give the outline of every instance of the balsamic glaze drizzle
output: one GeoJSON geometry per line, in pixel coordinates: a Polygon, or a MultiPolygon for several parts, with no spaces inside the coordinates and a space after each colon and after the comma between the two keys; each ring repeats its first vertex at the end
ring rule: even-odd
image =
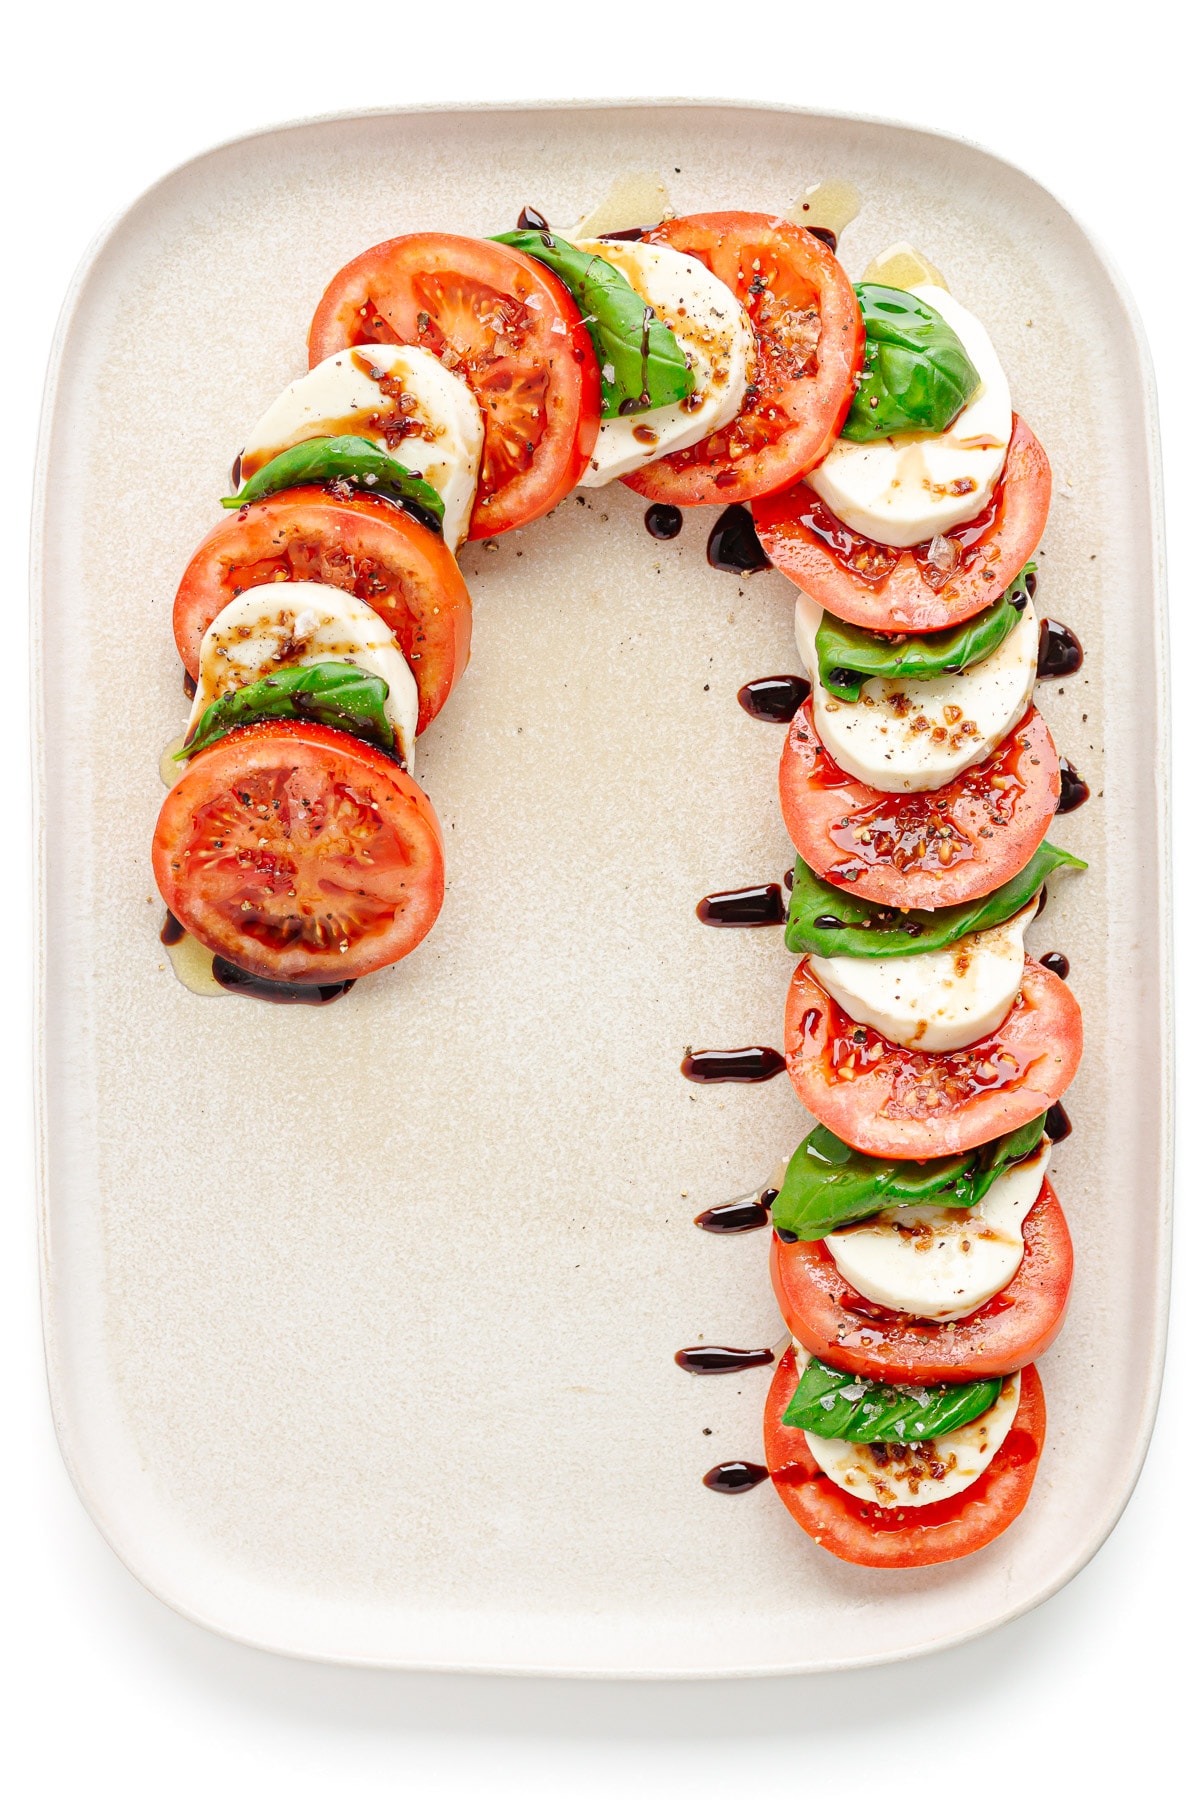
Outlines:
{"type": "Polygon", "coordinates": [[[1059,761],[1060,779],[1060,796],[1056,811],[1059,815],[1072,812],[1084,803],[1090,796],[1090,788],[1075,768],[1066,758],[1060,757],[1059,761]]]}
{"type": "Polygon", "coordinates": [[[183,673],[182,683],[185,699],[194,699],[197,689],[197,682],[185,666],[183,673]]]}
{"type": "Polygon", "coordinates": [[[757,537],[752,516],[745,506],[734,504],[724,510],[710,532],[707,547],[707,560],[714,569],[741,576],[748,575],[771,567],[770,561],[757,537]]]}
{"type": "Polygon", "coordinates": [[[683,516],[681,508],[665,503],[654,503],[647,508],[644,515],[645,528],[655,540],[669,540],[678,536],[682,528],[683,516]]]}
{"type": "Polygon", "coordinates": [[[676,1352],[674,1360],[678,1367],[693,1375],[704,1375],[737,1372],[752,1368],[771,1365],[774,1361],[774,1351],[769,1348],[744,1350],[721,1346],[698,1345],[685,1348],[676,1352]]]}
{"type": "Polygon", "coordinates": [[[1059,1143],[1071,1134],[1073,1127],[1069,1117],[1060,1102],[1055,1102],[1047,1111],[1044,1129],[1052,1143],[1059,1143]]]}
{"type": "Polygon", "coordinates": [[[1084,659],[1083,649],[1077,636],[1064,623],[1045,617],[1040,623],[1037,674],[1038,679],[1052,679],[1065,677],[1078,671],[1084,659]]]}
{"type": "Polygon", "coordinates": [[[248,973],[220,956],[214,954],[212,968],[213,978],[229,992],[279,1004],[325,1005],[342,997],[354,986],[354,978],[339,982],[326,984],[274,981],[248,973]]]}
{"type": "Polygon", "coordinates": [[[791,675],[781,675],[757,679],[746,684],[738,690],[737,699],[744,711],[757,720],[774,723],[788,723],[810,695],[811,685],[807,678],[791,675]]]}
{"type": "Polygon", "coordinates": [[[703,924],[719,927],[762,927],[782,924],[787,916],[779,885],[772,883],[736,890],[717,892],[704,897],[696,906],[696,915],[703,924]]]}
{"type": "Polygon", "coordinates": [[[186,934],[184,928],[178,919],[168,910],[159,935],[163,945],[169,947],[181,941],[186,934]]]}
{"type": "Polygon", "coordinates": [[[550,229],[548,221],[537,210],[527,206],[523,206],[517,220],[517,229],[546,232],[550,229]]]}
{"type": "Polygon", "coordinates": [[[744,1197],[703,1210],[693,1221],[698,1228],[719,1235],[738,1234],[763,1228],[770,1224],[770,1207],[779,1190],[767,1188],[757,1197],[744,1197]]]}
{"type": "Polygon", "coordinates": [[[681,1071],[687,1079],[700,1083],[734,1082],[751,1083],[768,1080],[784,1071],[786,1064],[782,1055],[774,1049],[760,1046],[752,1046],[731,1051],[705,1050],[687,1053],[681,1064],[681,1071]]]}
{"type": "Polygon", "coordinates": [[[719,1464],[707,1472],[703,1478],[704,1485],[712,1491],[725,1494],[739,1494],[750,1490],[768,1478],[770,1470],[762,1465],[738,1460],[719,1464]]]}
{"type": "Polygon", "coordinates": [[[1050,951],[1039,959],[1041,964],[1065,982],[1069,975],[1070,965],[1068,957],[1063,953],[1056,951],[1050,951]]]}

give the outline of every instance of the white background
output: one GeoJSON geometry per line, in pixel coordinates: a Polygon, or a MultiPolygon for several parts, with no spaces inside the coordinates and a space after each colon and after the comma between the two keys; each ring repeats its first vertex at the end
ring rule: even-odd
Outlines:
{"type": "MultiPolygon", "coordinates": [[[[1027,1],[933,9],[840,0],[658,8],[617,0],[360,9],[292,0],[262,6],[26,3],[5,36],[3,353],[6,414],[0,433],[8,577],[0,728],[8,773],[0,903],[10,966],[1,1046],[7,1165],[0,1250],[0,1330],[7,1451],[0,1501],[5,1577],[0,1647],[0,1778],[15,1795],[285,1795],[647,1795],[885,1791],[900,1794],[1112,1793],[1194,1780],[1195,1509],[1199,1491],[1194,1379],[1185,1338],[1196,1268],[1195,1157],[1189,1141],[1198,1062],[1187,1031],[1200,973],[1192,932],[1198,854],[1186,763],[1178,758],[1177,832],[1180,1153],[1174,1346],[1158,1430],[1137,1494],[1091,1567],[1038,1612],[960,1651],[865,1673],[718,1686],[600,1684],[381,1675],[292,1663],[223,1642],[166,1611],[119,1566],[81,1510],[58,1459],[46,1402],[40,1346],[31,1145],[28,827],[23,562],[41,381],[60,298],[93,233],[162,172],[221,138],[315,112],[442,101],[663,94],[750,98],[886,116],[966,136],[1026,167],[1102,237],[1125,272],[1150,337],[1160,384],[1172,581],[1177,748],[1195,741],[1190,672],[1200,658],[1194,571],[1197,371],[1196,68],[1193,11],[1155,0],[1131,8],[1027,1]]],[[[1091,1052],[1121,1056],[1121,1021],[1091,1021],[1091,1052]]]]}

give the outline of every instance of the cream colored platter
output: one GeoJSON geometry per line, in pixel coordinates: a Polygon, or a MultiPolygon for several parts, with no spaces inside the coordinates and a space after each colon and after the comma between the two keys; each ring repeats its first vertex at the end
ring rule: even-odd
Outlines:
{"type": "Polygon", "coordinates": [[[1093,1555],[1129,1498],[1152,1425],[1165,1323],[1169,1148],[1162,576],[1153,393],[1146,352],[1119,280],[1078,223],[1032,179],[971,145],[889,124],[745,105],[649,102],[376,113],[286,126],[221,147],[164,178],[102,235],[75,280],[56,340],[43,421],[35,558],[41,890],[40,1151],[45,1330],[61,1448],[86,1506],[120,1558],[166,1603],[222,1633],[281,1652],[366,1665],[632,1677],[773,1674],[879,1662],[962,1641],[1039,1604],[1093,1555]],[[790,585],[773,571],[740,579],[706,565],[707,508],[666,544],[647,535],[640,499],[617,483],[462,558],[476,608],[472,667],[422,742],[421,774],[445,827],[449,889],[440,922],[417,954],[323,1010],[195,997],[172,976],[149,865],[162,751],[185,714],[169,612],[179,572],[211,523],[247,425],[303,366],[307,321],[328,277],[361,248],[413,228],[484,234],[511,228],[522,204],[568,222],[629,181],[664,183],[672,210],[784,209],[814,183],[849,182],[863,199],[839,251],[852,277],[897,238],[915,243],[986,323],[1056,475],[1038,602],[1083,639],[1084,669],[1037,694],[1057,744],[1090,782],[1092,800],[1055,824],[1054,839],[1090,860],[1031,929],[1031,952],[1067,951],[1088,1041],[1052,1172],[1076,1241],[1076,1288],[1064,1332],[1041,1364],[1050,1424],[1030,1507],[992,1547],[945,1569],[882,1573],[840,1565],[799,1533],[767,1484],[735,1498],[701,1485],[713,1463],[759,1457],[768,1371],[690,1379],[671,1360],[681,1345],[778,1341],[764,1232],[723,1240],[693,1229],[696,1212],[759,1186],[809,1127],[788,1082],[698,1088],[678,1072],[687,1048],[780,1043],[789,958],[778,932],[709,931],[693,911],[706,892],[780,878],[792,859],[774,794],[782,730],[747,718],[735,698],[744,681],[796,669],[790,585]]]}

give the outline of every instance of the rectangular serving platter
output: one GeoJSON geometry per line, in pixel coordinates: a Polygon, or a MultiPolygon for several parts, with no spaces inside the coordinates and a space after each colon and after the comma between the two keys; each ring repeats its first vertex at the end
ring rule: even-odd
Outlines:
{"type": "Polygon", "coordinates": [[[110,228],[86,259],[65,308],[46,394],[35,554],[41,886],[40,1154],[46,1344],[59,1441],[84,1503],[119,1556],[163,1601],[220,1632],[277,1651],[367,1665],[620,1676],[714,1676],[830,1669],[897,1658],[961,1641],[1039,1604],[1092,1556],[1129,1498],[1152,1425],[1165,1323],[1169,1155],[1162,564],[1152,380],[1120,281],[1077,222],[1032,179],[976,147],[896,125],[743,104],[649,102],[379,113],[301,123],[230,143],[166,177],[110,228]],[[762,1183],[808,1127],[787,1081],[698,1089],[678,1073],[687,1047],[779,1043],[790,959],[777,932],[705,931],[693,908],[706,891],[781,877],[791,855],[774,796],[781,733],[740,711],[742,682],[795,668],[790,586],[773,571],[740,580],[706,565],[707,510],[667,544],[650,539],[638,498],[618,484],[462,558],[476,610],[473,664],[422,744],[418,771],[444,822],[449,884],[443,917],[419,953],[323,1011],[194,997],[172,978],[147,853],[162,792],[157,759],[184,717],[170,602],[249,423],[303,366],[307,320],[328,278],[364,246],[414,228],[485,234],[510,227],[523,203],[566,223],[631,175],[663,180],[673,210],[783,209],[815,181],[849,180],[864,201],[840,248],[851,277],[897,239],[917,244],[986,324],[1056,474],[1038,606],[1074,627],[1087,651],[1082,672],[1037,694],[1056,741],[1093,790],[1053,837],[1089,860],[1031,929],[1031,951],[1066,950],[1088,1037],[1053,1175],[1075,1235],[1077,1280],[1066,1328],[1043,1362],[1050,1430],[1034,1497],[1015,1527],[982,1554],[939,1570],[877,1573],[838,1564],[794,1528],[768,1484],[735,1499],[709,1493],[700,1478],[718,1460],[759,1457],[766,1373],[690,1379],[671,1360],[683,1344],[777,1342],[764,1233],[723,1241],[693,1229],[694,1213],[762,1183]]]}

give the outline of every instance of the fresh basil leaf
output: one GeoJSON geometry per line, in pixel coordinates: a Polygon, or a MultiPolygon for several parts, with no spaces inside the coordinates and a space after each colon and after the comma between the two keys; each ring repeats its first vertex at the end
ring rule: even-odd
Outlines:
{"type": "Polygon", "coordinates": [[[991,655],[1015,628],[1031,597],[1030,582],[1036,587],[1036,564],[1030,561],[993,604],[958,627],[925,634],[891,636],[858,628],[825,611],[816,635],[820,683],[830,693],[849,702],[859,701],[864,683],[871,678],[924,680],[965,670],[991,655]]]}
{"type": "Polygon", "coordinates": [[[371,441],[354,435],[309,439],[280,453],[252,476],[237,495],[223,498],[222,506],[232,510],[288,488],[309,484],[339,484],[393,501],[408,510],[430,529],[441,534],[445,506],[437,490],[371,441]]]}
{"type": "Polygon", "coordinates": [[[997,1402],[1003,1385],[1001,1378],[920,1387],[902,1386],[863,1379],[834,1368],[814,1357],[807,1362],[781,1423],[819,1436],[861,1443],[918,1443],[942,1436],[980,1416],[997,1402]]]}
{"type": "Polygon", "coordinates": [[[875,958],[909,955],[941,949],[970,933],[1003,924],[1033,899],[1051,872],[1060,867],[1084,870],[1086,863],[1044,841],[1023,869],[1002,886],[976,900],[934,910],[907,910],[877,905],[822,880],[797,857],[785,931],[786,947],[797,955],[848,956],[875,958]]]}
{"type": "Polygon", "coordinates": [[[333,662],[281,669],[239,689],[224,694],[206,708],[176,760],[186,760],[239,727],[274,718],[293,718],[322,724],[352,733],[394,756],[396,749],[396,735],[383,707],[389,692],[387,680],[348,663],[333,662]]]}
{"type": "Polygon", "coordinates": [[[854,1150],[822,1125],[816,1126],[791,1157],[782,1186],[771,1207],[773,1228],[793,1239],[811,1242],[891,1208],[920,1205],[966,1208],[977,1205],[1001,1174],[1033,1153],[1042,1139],[1045,1113],[1029,1123],[966,1154],[931,1158],[923,1162],[879,1159],[854,1150]]]}
{"type": "Polygon", "coordinates": [[[841,435],[858,443],[905,432],[941,433],[946,430],[978,390],[981,379],[958,336],[935,308],[906,291],[867,282],[856,286],[867,336],[861,378],[841,435]]]}
{"type": "Polygon", "coordinates": [[[679,402],[694,390],[694,377],[678,341],[615,266],[594,253],[578,249],[568,241],[549,232],[517,231],[500,235],[494,240],[517,249],[552,269],[575,299],[593,342],[601,374],[602,416],[607,419],[635,414],[679,402]]]}

